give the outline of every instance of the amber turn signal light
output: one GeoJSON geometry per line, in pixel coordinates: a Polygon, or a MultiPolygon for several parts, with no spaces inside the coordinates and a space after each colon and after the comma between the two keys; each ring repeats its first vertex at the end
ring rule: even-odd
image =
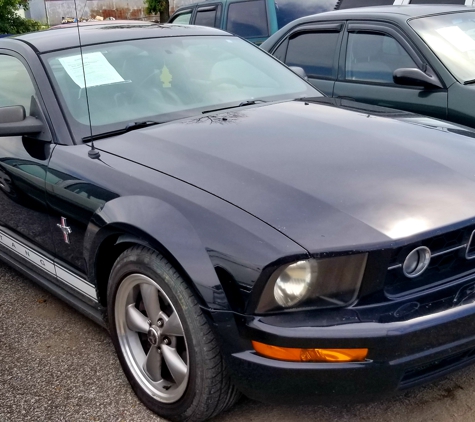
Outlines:
{"type": "Polygon", "coordinates": [[[364,361],[368,353],[368,349],[316,349],[288,348],[269,345],[254,341],[252,341],[253,347],[257,353],[265,357],[284,361],[301,362],[357,362],[364,361]]]}

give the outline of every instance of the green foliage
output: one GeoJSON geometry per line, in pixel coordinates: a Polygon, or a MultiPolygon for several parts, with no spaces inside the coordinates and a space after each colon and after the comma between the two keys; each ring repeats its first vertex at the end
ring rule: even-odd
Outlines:
{"type": "Polygon", "coordinates": [[[146,7],[146,14],[160,14],[160,23],[166,23],[169,18],[169,0],[144,0],[146,7]]]}
{"type": "Polygon", "coordinates": [[[0,34],[17,34],[40,30],[41,26],[39,22],[29,19],[25,19],[18,15],[17,12],[21,7],[28,10],[28,0],[0,0],[0,34]]]}

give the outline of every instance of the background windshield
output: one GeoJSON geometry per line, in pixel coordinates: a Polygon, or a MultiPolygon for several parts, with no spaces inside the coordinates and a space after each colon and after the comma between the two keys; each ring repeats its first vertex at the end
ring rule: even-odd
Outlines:
{"type": "Polygon", "coordinates": [[[453,75],[457,79],[461,82],[466,82],[475,79],[475,12],[468,12],[466,13],[457,13],[421,18],[410,21],[409,23],[413,28],[439,58],[453,75]]]}
{"type": "MultiPolygon", "coordinates": [[[[189,116],[208,110],[237,105],[244,101],[253,100],[269,101],[290,99],[306,96],[320,96],[320,94],[285,67],[253,45],[234,37],[176,37],[134,40],[108,44],[83,47],[83,56],[93,135],[124,128],[128,123],[147,120],[166,121],[189,116]]],[[[84,137],[90,135],[88,116],[81,57],[78,48],[45,55],[47,65],[71,125],[84,137]]]]}

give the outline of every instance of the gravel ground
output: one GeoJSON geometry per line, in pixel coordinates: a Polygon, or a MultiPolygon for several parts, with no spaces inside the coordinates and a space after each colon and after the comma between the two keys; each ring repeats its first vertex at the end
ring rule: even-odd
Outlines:
{"type": "MultiPolygon", "coordinates": [[[[107,332],[16,272],[0,263],[0,422],[16,421],[158,421],[162,420],[148,411],[136,398],[123,375],[110,341],[107,332]]],[[[410,422],[475,421],[475,366],[454,374],[434,384],[413,390],[383,402],[361,405],[333,407],[315,406],[270,406],[244,399],[230,411],[214,419],[215,422],[234,422],[246,420],[255,422],[280,421],[397,422],[401,421],[410,422]]]]}

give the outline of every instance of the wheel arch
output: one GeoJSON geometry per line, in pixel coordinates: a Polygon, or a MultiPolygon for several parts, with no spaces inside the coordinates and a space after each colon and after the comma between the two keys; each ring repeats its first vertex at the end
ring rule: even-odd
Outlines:
{"type": "Polygon", "coordinates": [[[158,251],[173,265],[194,292],[201,305],[208,308],[221,309],[229,309],[228,305],[221,302],[217,304],[214,300],[216,289],[221,289],[221,284],[209,256],[198,235],[191,224],[183,214],[169,204],[155,198],[141,196],[119,197],[109,202],[99,211],[95,214],[88,227],[85,238],[84,247],[85,258],[88,265],[88,277],[96,286],[99,301],[104,306],[107,301],[107,286],[110,272],[115,262],[122,252],[134,245],[142,245],[158,251]]]}

